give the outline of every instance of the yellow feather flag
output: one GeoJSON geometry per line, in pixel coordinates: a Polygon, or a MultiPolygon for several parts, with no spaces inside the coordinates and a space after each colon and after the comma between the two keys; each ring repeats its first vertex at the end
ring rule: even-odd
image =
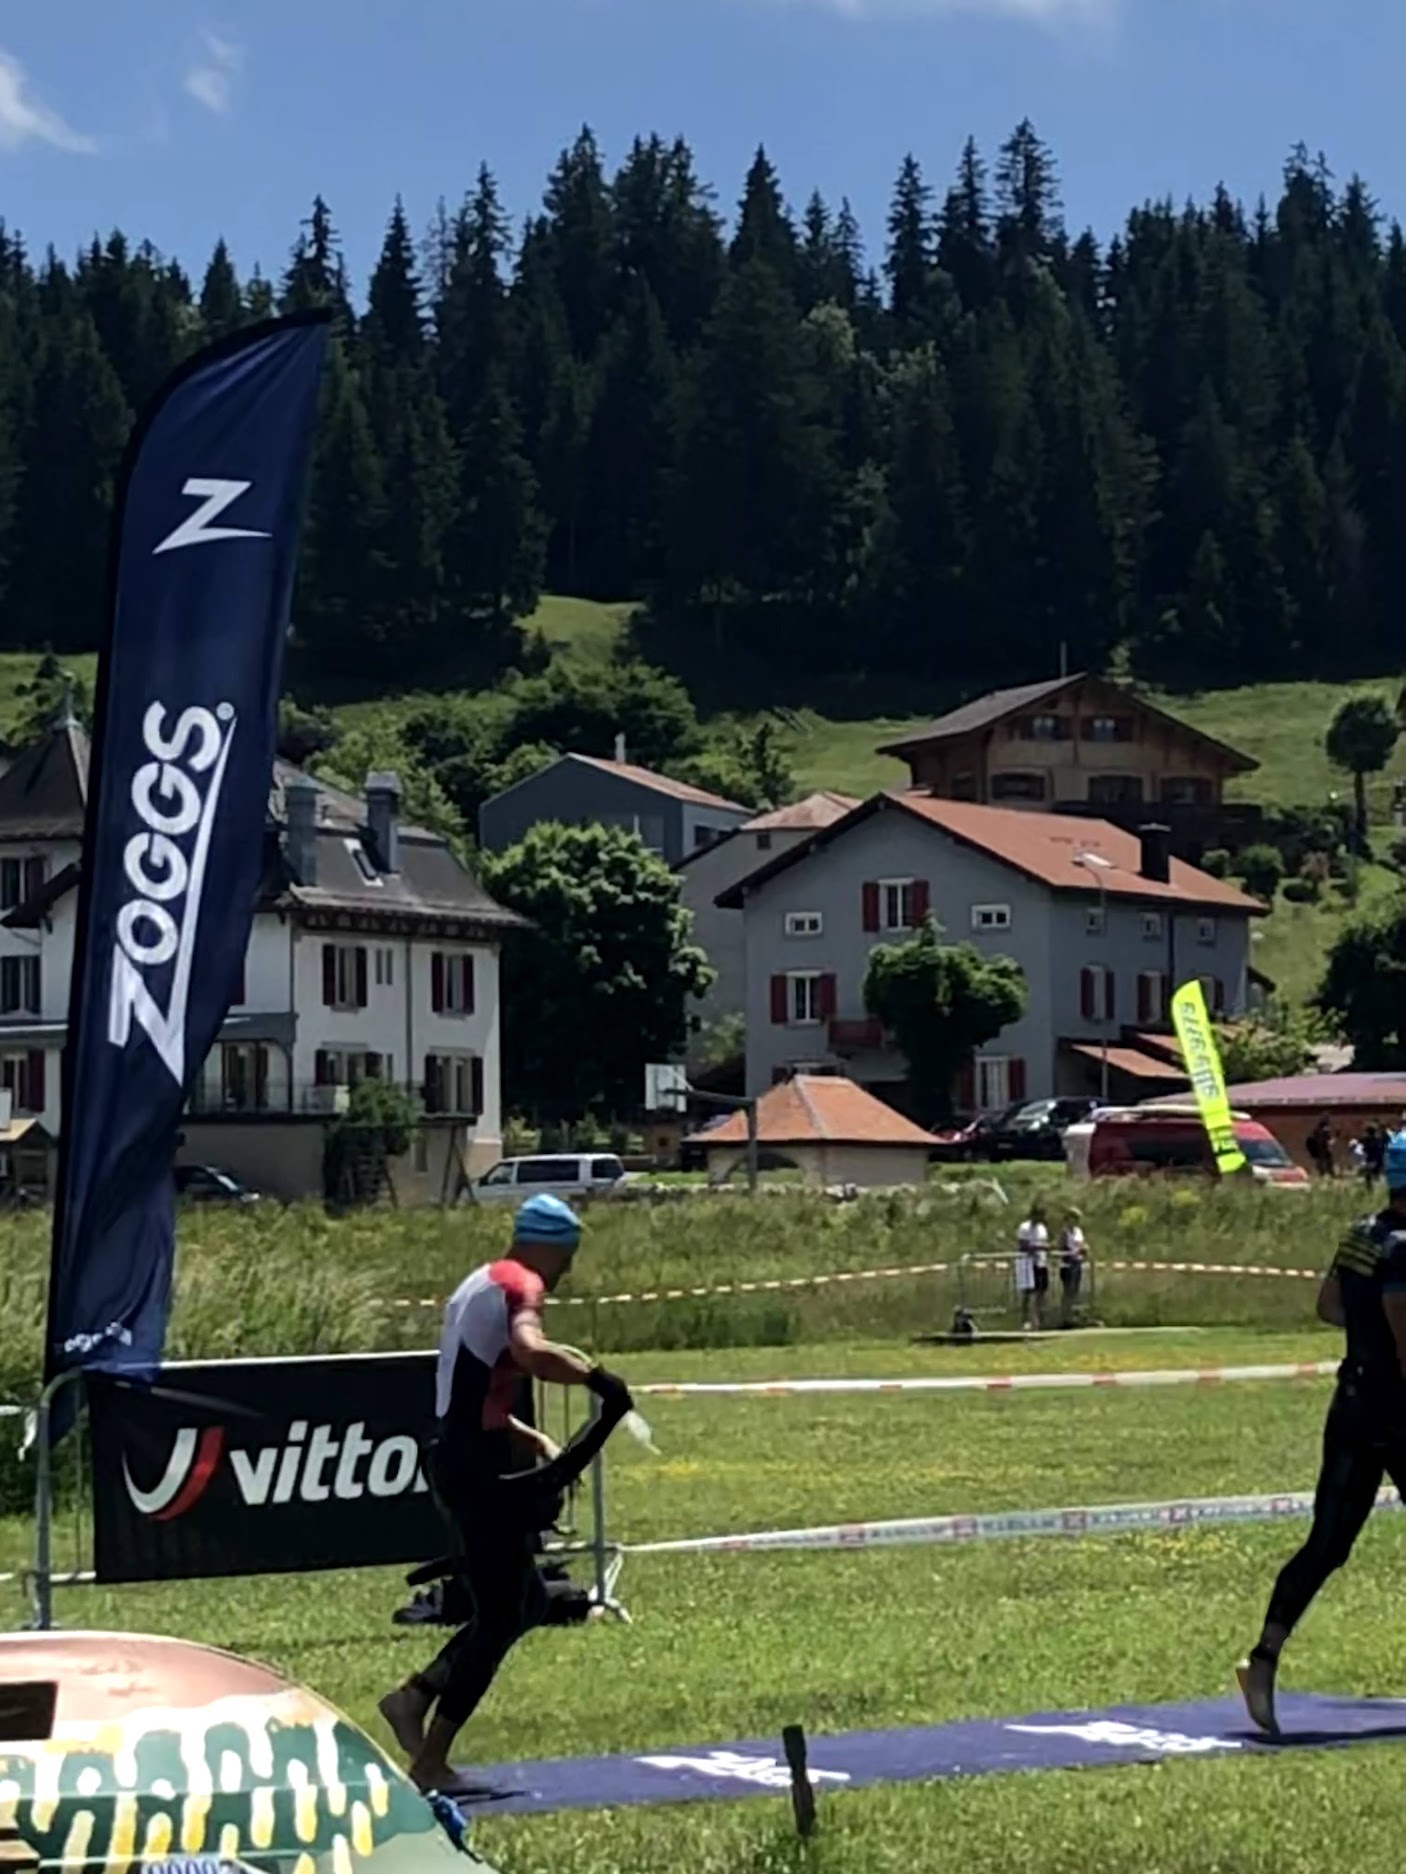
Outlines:
{"type": "Polygon", "coordinates": [[[1247,1161],[1236,1140],[1224,1072],[1203,990],[1198,981],[1189,982],[1177,990],[1172,1000],[1172,1015],[1186,1066],[1220,1174],[1229,1175],[1246,1167],[1247,1161]]]}

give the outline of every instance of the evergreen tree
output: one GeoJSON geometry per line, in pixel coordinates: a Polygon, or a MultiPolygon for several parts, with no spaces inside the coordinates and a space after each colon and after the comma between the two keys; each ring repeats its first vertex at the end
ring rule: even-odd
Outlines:
{"type": "Polygon", "coordinates": [[[200,315],[206,337],[213,340],[224,336],[244,323],[247,313],[237,274],[225,242],[222,237],[217,243],[205,273],[199,300],[200,315]]]}
{"type": "Polygon", "coordinates": [[[888,218],[889,244],[884,269],[890,285],[890,309],[901,334],[911,337],[927,332],[933,307],[933,278],[936,237],[930,207],[931,193],[912,154],[904,157],[888,218]]]}
{"type": "Polygon", "coordinates": [[[614,243],[611,196],[596,139],[589,127],[583,127],[574,144],[560,156],[547,185],[542,228],[549,269],[566,322],[566,329],[574,357],[587,361],[595,359],[608,326],[613,293],[612,254],[614,243]]]}
{"type": "Polygon", "coordinates": [[[749,169],[729,257],[734,275],[756,262],[768,266],[781,286],[794,291],[797,281],[798,239],[785,205],[779,178],[764,149],[759,148],[749,169]]]}

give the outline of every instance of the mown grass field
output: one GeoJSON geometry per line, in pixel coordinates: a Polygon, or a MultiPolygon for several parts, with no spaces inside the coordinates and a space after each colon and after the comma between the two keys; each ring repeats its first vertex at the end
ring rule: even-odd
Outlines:
{"type": "MultiPolygon", "coordinates": [[[[839,1554],[642,1558],[628,1563],[622,1586],[636,1624],[532,1635],[515,1652],[464,1742],[473,1761],[727,1744],[799,1721],[816,1733],[1226,1695],[1235,1659],[1253,1637],[1273,1575],[1302,1526],[1287,1524],[1189,1533],[839,1554]]],[[[648,1401],[661,1458],[621,1439],[608,1465],[612,1532],[628,1542],[808,1522],[1300,1488],[1312,1482],[1326,1383],[1284,1382],[1169,1393],[648,1401]]],[[[839,1874],[959,1868],[994,1874],[1096,1869],[1158,1874],[1284,1870],[1331,1874],[1398,1867],[1400,1753],[1386,1749],[998,1778],[823,1796],[819,1838],[799,1844],[784,1799],[479,1823],[475,1838],[507,1874],[731,1874],[804,1869],[839,1874]]],[[[375,1698],[433,1648],[429,1635],[398,1636],[387,1620],[401,1593],[395,1572],[62,1594],[59,1618],[183,1633],[246,1651],[312,1683],[379,1734],[375,1698]]],[[[1286,1657],[1286,1686],[1385,1695],[1406,1691],[1406,1631],[1397,1616],[1406,1520],[1383,1516],[1369,1529],[1351,1568],[1330,1587],[1286,1657]]],[[[638,1356],[619,1362],[633,1382],[789,1372],[1008,1370],[1013,1350],[852,1347],[638,1356]]],[[[1110,1360],[1120,1367],[1324,1358],[1334,1339],[1303,1326],[1269,1335],[1230,1329],[1123,1339],[1074,1337],[1014,1351],[1021,1368],[1110,1360]]]]}

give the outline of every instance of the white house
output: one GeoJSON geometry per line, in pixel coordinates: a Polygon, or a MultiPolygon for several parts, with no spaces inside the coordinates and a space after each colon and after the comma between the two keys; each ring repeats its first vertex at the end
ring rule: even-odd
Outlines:
{"type": "MultiPolygon", "coordinates": [[[[181,1157],[212,1161],[281,1196],[307,1195],[321,1189],[323,1132],[356,1081],[374,1075],[411,1088],[426,1114],[410,1164],[399,1168],[397,1191],[449,1192],[461,1164],[473,1174],[501,1152],[499,948],[504,935],[523,921],[493,902],[440,836],[399,820],[399,783],[393,775],[370,776],[361,801],[278,762],[272,779],[265,874],[237,996],[190,1100],[181,1157]]],[[[61,1132],[60,1065],[66,1030],[88,768],[87,737],[71,720],[22,755],[0,779],[0,1084],[12,1092],[16,1113],[38,1115],[53,1134],[61,1132]]]]}

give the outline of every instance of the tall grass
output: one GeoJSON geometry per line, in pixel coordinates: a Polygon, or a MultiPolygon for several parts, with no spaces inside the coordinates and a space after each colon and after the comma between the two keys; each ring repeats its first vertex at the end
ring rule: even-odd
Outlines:
{"type": "MultiPolygon", "coordinates": [[[[613,1294],[812,1278],[844,1271],[945,1262],[1008,1251],[1031,1198],[1044,1195],[1054,1223],[1072,1191],[1056,1171],[1021,1171],[1008,1181],[1012,1201],[1004,1204],[977,1185],[867,1195],[845,1205],[802,1193],[686,1199],[658,1205],[600,1203],[589,1212],[586,1242],[560,1296],[585,1304],[552,1309],[554,1331],[578,1344],[604,1349],[703,1347],[913,1335],[946,1327],[961,1292],[955,1273],[768,1293],[696,1296],[641,1304],[610,1303],[613,1294]]],[[[474,1210],[374,1211],[332,1221],[319,1208],[267,1208],[252,1212],[192,1213],[182,1220],[169,1354],[173,1358],[325,1353],[429,1345],[436,1336],[439,1304],[467,1270],[503,1251],[511,1229],[506,1212],[474,1210]]],[[[1077,1192],[1086,1231],[1099,1263],[1120,1259],[1315,1268],[1325,1264],[1344,1225],[1368,1204],[1360,1190],[1343,1185],[1280,1193],[1236,1185],[1131,1185],[1109,1181],[1077,1192]]],[[[1115,1324],[1287,1325],[1309,1311],[1311,1285],[1252,1277],[1115,1274],[1105,1268],[1098,1281],[1098,1313],[1115,1324]]],[[[41,1368],[49,1219],[35,1213],[8,1222],[0,1235],[0,1299],[7,1331],[0,1343],[0,1393],[12,1400],[32,1399],[41,1368]]]]}

